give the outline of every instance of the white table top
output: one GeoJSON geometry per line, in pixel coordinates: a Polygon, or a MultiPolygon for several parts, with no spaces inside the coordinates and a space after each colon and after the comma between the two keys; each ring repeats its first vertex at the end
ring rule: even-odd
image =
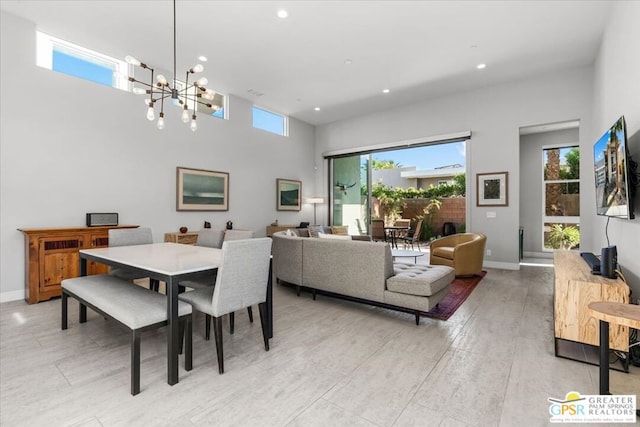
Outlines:
{"type": "Polygon", "coordinates": [[[111,261],[154,272],[171,276],[202,271],[219,267],[222,249],[212,248],[174,243],[155,243],[142,245],[98,248],[79,250],[80,254],[84,254],[107,261],[111,261]]]}

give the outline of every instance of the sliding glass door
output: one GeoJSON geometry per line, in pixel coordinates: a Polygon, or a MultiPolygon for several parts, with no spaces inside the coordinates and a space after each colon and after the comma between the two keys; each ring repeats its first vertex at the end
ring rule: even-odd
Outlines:
{"type": "Polygon", "coordinates": [[[370,154],[337,157],[330,159],[331,168],[330,181],[331,224],[348,226],[349,234],[355,235],[362,234],[369,234],[370,220],[370,179],[371,175],[370,168],[370,154]]]}

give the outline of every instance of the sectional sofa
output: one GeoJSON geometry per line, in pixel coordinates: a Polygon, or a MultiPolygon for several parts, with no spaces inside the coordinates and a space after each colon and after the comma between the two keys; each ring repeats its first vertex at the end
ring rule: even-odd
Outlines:
{"type": "Polygon", "coordinates": [[[420,317],[438,304],[450,290],[450,285],[455,277],[453,268],[446,266],[432,266],[401,263],[394,263],[389,245],[383,242],[353,240],[351,236],[323,236],[321,232],[319,237],[301,237],[309,234],[304,230],[292,230],[290,235],[285,231],[274,233],[272,237],[273,273],[275,282],[293,284],[298,289],[309,289],[315,297],[317,293],[415,314],[416,325],[420,323],[420,317]]]}

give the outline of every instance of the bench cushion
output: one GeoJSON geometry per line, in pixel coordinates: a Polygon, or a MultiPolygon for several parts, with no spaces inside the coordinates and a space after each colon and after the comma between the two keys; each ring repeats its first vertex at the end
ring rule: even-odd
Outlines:
{"type": "Polygon", "coordinates": [[[394,271],[395,275],[387,279],[386,284],[389,291],[412,295],[425,296],[435,295],[440,291],[449,286],[456,276],[453,268],[445,266],[436,266],[422,265],[398,263],[394,263],[394,271]]]}
{"type": "MultiPolygon", "coordinates": [[[[149,290],[110,275],[93,275],[62,280],[62,291],[67,291],[102,310],[105,314],[119,321],[133,330],[165,321],[167,321],[167,296],[149,290]]],[[[189,315],[192,311],[191,305],[179,301],[178,316],[189,315]]]]}

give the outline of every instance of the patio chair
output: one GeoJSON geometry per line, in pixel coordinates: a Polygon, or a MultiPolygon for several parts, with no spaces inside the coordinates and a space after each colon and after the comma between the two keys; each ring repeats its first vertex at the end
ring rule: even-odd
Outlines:
{"type": "Polygon", "coordinates": [[[371,220],[371,232],[372,240],[377,241],[387,241],[386,234],[384,227],[384,221],[379,219],[374,219],[376,220],[371,220]]]}
{"type": "Polygon", "coordinates": [[[413,251],[414,249],[414,244],[420,251],[420,237],[423,221],[421,218],[416,224],[415,230],[409,230],[406,236],[400,239],[404,244],[405,250],[409,245],[413,251]]]}

